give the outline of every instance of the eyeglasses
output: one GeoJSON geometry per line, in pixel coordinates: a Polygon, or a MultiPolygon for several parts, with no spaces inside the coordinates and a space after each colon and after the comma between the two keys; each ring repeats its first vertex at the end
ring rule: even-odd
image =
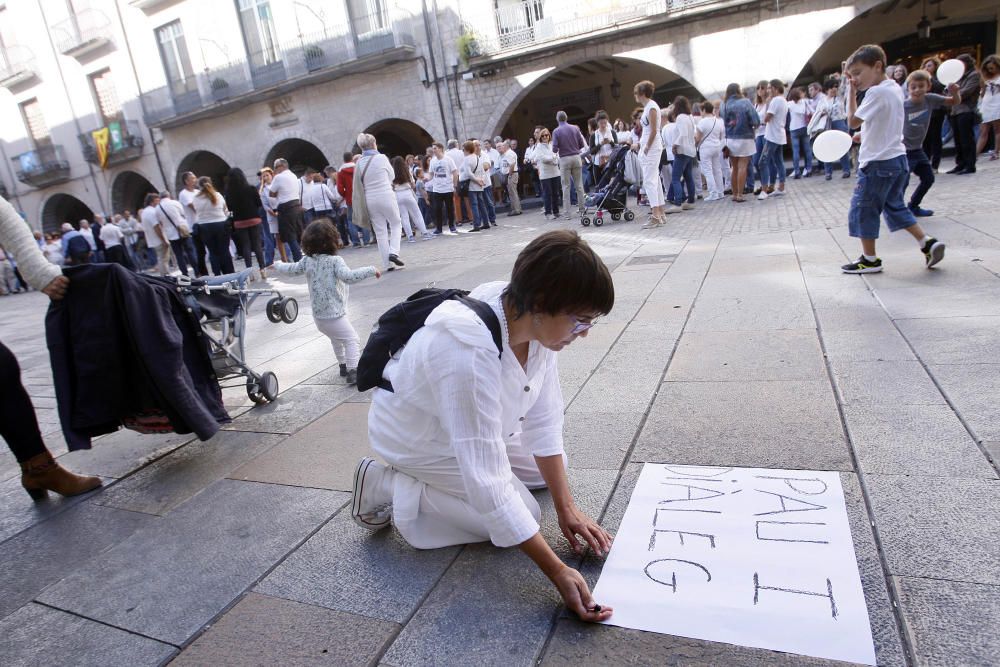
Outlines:
{"type": "Polygon", "coordinates": [[[597,319],[586,322],[575,317],[573,318],[574,326],[571,332],[574,336],[584,332],[588,330],[598,323],[597,319]]]}

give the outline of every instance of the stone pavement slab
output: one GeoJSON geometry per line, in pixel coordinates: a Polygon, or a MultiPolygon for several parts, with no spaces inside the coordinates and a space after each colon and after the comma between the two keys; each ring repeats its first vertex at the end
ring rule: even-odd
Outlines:
{"type": "Polygon", "coordinates": [[[49,589],[37,598],[43,603],[175,645],[182,644],[235,599],[343,505],[346,495],[329,491],[220,480],[147,529],[138,531],[49,589]]]}
{"type": "Polygon", "coordinates": [[[4,591],[0,599],[0,618],[8,615],[33,599],[39,592],[85,565],[93,558],[99,558],[102,552],[134,533],[138,529],[154,524],[158,519],[144,514],[101,507],[90,503],[81,503],[55,516],[44,525],[27,530],[0,544],[0,590],[4,591]]]}
{"type": "Polygon", "coordinates": [[[354,388],[305,385],[299,385],[283,390],[275,402],[257,406],[248,412],[234,419],[231,423],[224,426],[223,430],[248,432],[289,434],[294,433],[324,414],[343,401],[351,391],[356,392],[354,388]]]}
{"type": "Polygon", "coordinates": [[[993,630],[1000,626],[1000,586],[934,579],[907,577],[897,577],[904,619],[913,642],[916,665],[994,665],[1000,653],[1000,635],[993,630]]]}
{"type": "Polygon", "coordinates": [[[79,667],[104,667],[108,665],[156,665],[164,662],[177,650],[173,646],[38,604],[29,604],[0,622],[0,654],[6,667],[24,667],[40,665],[73,665],[79,667]]]}
{"type": "Polygon", "coordinates": [[[374,664],[399,628],[398,624],[253,593],[249,593],[213,624],[209,630],[181,652],[170,664],[177,667],[211,665],[218,667],[251,667],[328,665],[350,667],[374,664]]]}
{"type": "Polygon", "coordinates": [[[878,527],[889,570],[892,575],[954,580],[1000,586],[1000,540],[996,539],[996,524],[1000,511],[1000,480],[956,479],[928,476],[895,476],[870,474],[867,478],[872,513],[878,527]]]}
{"type": "Polygon", "coordinates": [[[827,376],[816,331],[812,328],[799,330],[718,332],[706,332],[682,335],[665,380],[674,382],[693,381],[725,381],[818,380],[827,376]]]}
{"type": "Polygon", "coordinates": [[[59,457],[60,464],[80,474],[97,475],[110,478],[121,478],[166,455],[181,446],[189,442],[193,444],[200,441],[192,434],[141,434],[125,428],[95,440],[91,449],[69,452],[59,457]]]}
{"type": "Polygon", "coordinates": [[[564,447],[569,467],[575,469],[591,468],[598,469],[620,469],[634,441],[641,423],[645,415],[645,411],[615,411],[611,405],[599,406],[589,406],[581,403],[570,409],[565,419],[564,428],[564,447]]]}
{"type": "MultiPolygon", "coordinates": [[[[41,502],[34,502],[21,485],[19,475],[0,482],[0,542],[8,539],[21,532],[89,499],[102,493],[101,488],[79,496],[65,497],[49,492],[47,499],[41,502]]],[[[103,480],[107,483],[113,480],[103,480]]]]}
{"type": "Polygon", "coordinates": [[[633,460],[698,465],[725,465],[795,469],[848,470],[852,467],[841,423],[828,380],[816,381],[726,382],[665,382],[661,387],[635,448],[633,460]]]}
{"type": "Polygon", "coordinates": [[[347,491],[352,491],[354,470],[359,459],[370,454],[367,429],[368,405],[361,403],[343,403],[294,435],[235,470],[230,476],[235,479],[347,491]]]}
{"type": "Polygon", "coordinates": [[[300,547],[255,588],[258,593],[402,624],[409,618],[451,563],[459,551],[459,547],[431,550],[417,550],[411,547],[393,530],[384,530],[374,534],[354,524],[348,512],[341,512],[300,547]]]}
{"type": "Polygon", "coordinates": [[[924,369],[919,361],[875,361],[873,362],[837,362],[833,364],[834,375],[839,392],[846,404],[923,405],[940,405],[945,403],[944,398],[924,369]]]}
{"type": "Polygon", "coordinates": [[[945,393],[974,433],[977,438],[988,441],[1000,440],[1000,362],[990,364],[930,365],[928,368],[945,393]]]}
{"type": "Polygon", "coordinates": [[[284,438],[276,434],[221,431],[207,441],[195,441],[107,489],[95,502],[105,506],[151,514],[162,515],[186,501],[212,483],[227,476],[237,467],[274,446],[284,438]]]}
{"type": "Polygon", "coordinates": [[[1000,338],[997,334],[1000,329],[1000,317],[964,317],[957,318],[902,319],[897,322],[907,339],[927,363],[936,365],[951,364],[1000,363],[1000,338]]]}

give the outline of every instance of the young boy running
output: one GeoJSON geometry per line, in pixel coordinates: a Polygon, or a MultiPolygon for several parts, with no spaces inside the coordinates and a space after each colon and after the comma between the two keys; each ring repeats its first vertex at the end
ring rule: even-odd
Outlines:
{"type": "Polygon", "coordinates": [[[955,105],[961,102],[959,85],[953,83],[948,87],[949,96],[930,93],[931,83],[931,76],[926,70],[918,69],[911,73],[907,78],[909,97],[904,103],[905,119],[903,137],[910,172],[917,175],[920,181],[911,195],[908,207],[915,217],[927,217],[933,215],[933,211],[919,207],[921,202],[935,181],[934,170],[928,157],[923,149],[923,143],[929,128],[932,113],[938,108],[955,105]]]}
{"type": "Polygon", "coordinates": [[[889,231],[905,229],[919,242],[929,269],[944,258],[945,245],[933,237],[927,236],[902,200],[909,177],[909,170],[902,138],[904,121],[902,88],[885,75],[886,54],[878,45],[867,45],[858,49],[847,61],[848,81],[847,101],[848,123],[851,128],[861,128],[858,180],[852,199],[849,217],[849,235],[861,239],[863,254],[854,262],[842,266],[842,272],[853,274],[882,272],[882,261],[876,256],[876,240],[879,236],[880,216],[884,215],[889,231]],[[863,101],[858,105],[854,89],[866,92],[863,101]]]}

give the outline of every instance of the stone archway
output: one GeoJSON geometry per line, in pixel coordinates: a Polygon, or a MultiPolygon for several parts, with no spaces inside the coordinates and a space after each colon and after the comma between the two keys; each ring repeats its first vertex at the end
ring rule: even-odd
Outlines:
{"type": "Polygon", "coordinates": [[[60,231],[61,224],[69,222],[76,228],[80,220],[94,221],[94,214],[91,208],[81,200],[71,195],[60,193],[52,196],[45,203],[42,210],[42,231],[46,233],[60,231]]]}
{"type": "Polygon", "coordinates": [[[146,194],[158,191],[152,183],[139,173],[132,171],[123,171],[116,176],[112,184],[111,190],[112,212],[121,213],[127,210],[136,214],[143,206],[146,194]]]}
{"type": "Polygon", "coordinates": [[[557,111],[566,111],[570,122],[578,125],[585,134],[588,120],[599,109],[606,110],[612,120],[622,118],[627,122],[635,105],[632,89],[641,80],[651,80],[657,88],[653,98],[664,107],[680,94],[697,100],[703,96],[686,78],[667,68],[639,59],[619,57],[600,57],[545,71],[528,85],[500,118],[499,134],[525,142],[536,125],[555,127],[557,111]]]}
{"type": "Polygon", "coordinates": [[[205,150],[197,150],[184,157],[178,165],[176,176],[175,190],[183,189],[183,174],[189,171],[200,177],[207,176],[211,178],[216,189],[220,192],[224,190],[226,176],[230,168],[229,164],[222,158],[213,152],[205,150]]]}
{"type": "Polygon", "coordinates": [[[367,128],[364,132],[375,136],[381,152],[390,157],[399,156],[404,156],[408,154],[422,155],[435,139],[422,127],[411,121],[395,118],[389,118],[378,121],[367,128]]]}
{"type": "Polygon", "coordinates": [[[273,146],[268,153],[265,160],[265,165],[272,165],[275,159],[282,158],[288,161],[289,167],[296,175],[301,177],[307,168],[311,168],[315,170],[320,171],[331,163],[320,149],[314,144],[306,140],[297,138],[289,138],[280,141],[273,146]]]}

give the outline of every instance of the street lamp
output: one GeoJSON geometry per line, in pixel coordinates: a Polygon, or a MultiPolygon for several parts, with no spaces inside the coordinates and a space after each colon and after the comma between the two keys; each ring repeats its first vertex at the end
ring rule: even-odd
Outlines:
{"type": "Polygon", "coordinates": [[[931,22],[927,19],[926,4],[927,6],[926,0],[923,1],[923,15],[917,26],[917,34],[919,39],[929,39],[931,34],[931,22]]]}
{"type": "Polygon", "coordinates": [[[613,76],[613,77],[609,87],[611,96],[615,101],[619,100],[621,93],[621,83],[613,76]]]}

